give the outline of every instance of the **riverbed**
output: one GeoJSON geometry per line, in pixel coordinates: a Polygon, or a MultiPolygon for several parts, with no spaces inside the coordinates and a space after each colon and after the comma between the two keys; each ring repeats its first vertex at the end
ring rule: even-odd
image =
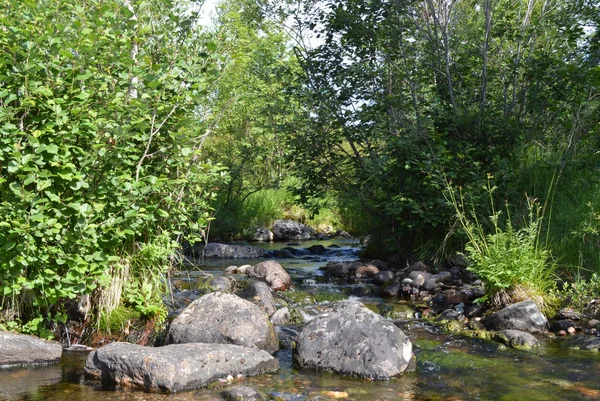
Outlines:
{"type": "MultiPolygon", "coordinates": [[[[80,401],[121,400],[221,400],[220,391],[227,386],[241,384],[253,386],[276,400],[306,400],[318,395],[326,400],[336,398],[359,401],[392,400],[565,400],[600,399],[600,353],[596,352],[571,350],[562,346],[557,339],[543,338],[541,348],[533,352],[517,351],[496,343],[446,333],[441,326],[416,318],[407,318],[397,323],[412,340],[417,361],[416,371],[388,381],[382,382],[346,378],[330,373],[295,370],[292,364],[291,349],[282,349],[276,354],[281,366],[277,373],[254,378],[236,379],[231,382],[217,383],[209,388],[175,394],[151,394],[85,380],[83,373],[83,365],[87,354],[83,352],[65,352],[59,364],[43,367],[0,371],[0,400],[57,400],[80,401]]],[[[358,244],[354,241],[343,241],[302,243],[298,248],[305,248],[314,244],[339,247],[333,255],[279,260],[295,279],[290,297],[308,294],[307,300],[302,301],[308,309],[336,299],[353,298],[375,308],[399,306],[399,301],[380,299],[370,284],[345,284],[332,282],[321,275],[318,269],[330,260],[351,260],[356,258],[358,244]]],[[[175,278],[187,288],[193,288],[206,274],[223,275],[226,267],[233,264],[240,265],[257,261],[201,261],[178,274],[175,278]]],[[[265,244],[266,249],[282,248],[287,244],[265,244]]]]}

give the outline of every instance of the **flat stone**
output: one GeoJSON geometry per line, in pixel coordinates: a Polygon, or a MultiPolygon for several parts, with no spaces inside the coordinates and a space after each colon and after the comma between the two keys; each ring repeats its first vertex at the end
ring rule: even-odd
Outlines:
{"type": "Polygon", "coordinates": [[[160,347],[147,347],[126,343],[116,342],[107,345],[89,354],[85,366],[85,373],[88,377],[143,389],[150,392],[175,392],[203,387],[220,379],[238,375],[254,376],[278,370],[278,361],[265,351],[229,344],[177,344],[160,347]]]}
{"type": "Polygon", "coordinates": [[[513,348],[523,350],[529,350],[534,349],[540,346],[540,343],[538,339],[529,333],[517,330],[504,330],[497,333],[494,339],[512,347],[513,348]]]}
{"type": "Polygon", "coordinates": [[[58,342],[43,340],[32,336],[8,332],[0,332],[0,367],[35,365],[41,365],[55,363],[60,360],[62,353],[62,346],[58,342]]]}
{"type": "Polygon", "coordinates": [[[242,245],[233,245],[217,243],[208,243],[203,251],[206,258],[229,259],[253,259],[262,258],[264,254],[264,248],[242,245]]]}

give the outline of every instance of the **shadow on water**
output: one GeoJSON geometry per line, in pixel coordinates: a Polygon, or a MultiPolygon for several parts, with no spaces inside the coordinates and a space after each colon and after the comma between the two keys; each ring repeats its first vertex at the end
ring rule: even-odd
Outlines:
{"type": "MultiPolygon", "coordinates": [[[[417,359],[417,371],[386,382],[347,378],[325,372],[297,371],[292,365],[292,352],[289,348],[280,350],[276,355],[280,362],[280,370],[275,374],[237,380],[230,383],[215,383],[208,388],[173,394],[153,394],[86,381],[82,372],[86,353],[65,353],[59,364],[43,367],[0,371],[0,400],[64,400],[73,401],[136,400],[156,401],[161,400],[221,400],[220,391],[231,384],[250,385],[270,395],[272,399],[304,401],[318,395],[325,400],[342,397],[347,400],[363,401],[406,400],[537,400],[600,400],[600,354],[586,351],[572,351],[546,339],[540,351],[530,353],[509,349],[499,344],[447,334],[430,323],[409,320],[399,325],[411,339],[417,359]]],[[[372,304],[382,303],[395,304],[394,301],[380,299],[366,286],[337,284],[324,279],[317,270],[329,260],[344,259],[338,255],[311,260],[285,259],[280,260],[294,278],[294,290],[299,299],[318,303],[350,297],[372,304]]],[[[221,275],[226,267],[232,264],[239,265],[254,261],[206,261],[180,275],[193,286],[196,278],[206,274],[221,275]]],[[[340,243],[331,243],[350,250],[356,247],[356,243],[340,243]]],[[[343,253],[349,259],[354,259],[353,252],[343,253]]],[[[265,247],[283,247],[287,244],[265,245],[265,247]]],[[[312,246],[303,242],[302,247],[312,246]]]]}

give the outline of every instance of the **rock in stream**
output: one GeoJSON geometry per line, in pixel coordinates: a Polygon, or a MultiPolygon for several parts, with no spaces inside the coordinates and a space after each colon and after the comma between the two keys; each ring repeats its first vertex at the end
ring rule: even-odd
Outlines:
{"type": "Polygon", "coordinates": [[[229,344],[178,344],[161,347],[147,347],[126,343],[115,342],[93,351],[86,360],[85,372],[88,377],[139,388],[152,392],[174,392],[203,387],[222,378],[239,375],[254,376],[278,370],[278,361],[265,351],[229,344]]]}
{"type": "Polygon", "coordinates": [[[408,370],[414,365],[414,357],[411,343],[407,336],[390,321],[386,321],[379,315],[369,310],[360,303],[346,301],[335,304],[331,311],[320,315],[308,323],[299,334],[294,352],[294,362],[301,368],[330,371],[346,375],[377,380],[387,380],[408,370]]]}

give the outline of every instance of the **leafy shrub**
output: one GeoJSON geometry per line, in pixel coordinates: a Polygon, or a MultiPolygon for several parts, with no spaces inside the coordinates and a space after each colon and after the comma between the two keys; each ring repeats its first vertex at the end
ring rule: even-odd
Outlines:
{"type": "MultiPolygon", "coordinates": [[[[221,179],[221,167],[202,162],[200,155],[202,122],[189,116],[199,105],[214,75],[206,72],[212,59],[202,55],[208,48],[176,12],[175,4],[168,0],[152,0],[137,9],[129,8],[122,1],[50,2],[7,0],[0,9],[0,169],[0,307],[3,321],[23,321],[22,327],[40,332],[44,322],[60,318],[63,302],[90,293],[110,280],[113,269],[136,244],[150,242],[160,232],[199,238],[207,222],[208,203],[221,179]]],[[[143,294],[157,290],[146,286],[143,294]]]]}

